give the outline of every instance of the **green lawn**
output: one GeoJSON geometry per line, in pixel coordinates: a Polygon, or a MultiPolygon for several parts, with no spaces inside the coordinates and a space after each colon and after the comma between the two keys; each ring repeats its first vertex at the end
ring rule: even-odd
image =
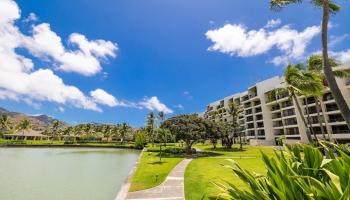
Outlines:
{"type": "Polygon", "coordinates": [[[217,150],[213,150],[211,146],[199,146],[198,144],[197,148],[209,153],[209,156],[195,159],[190,163],[185,172],[185,192],[186,200],[198,200],[203,198],[206,199],[211,196],[216,196],[219,192],[213,182],[225,183],[226,180],[234,184],[239,187],[247,187],[239,178],[235,176],[231,170],[220,165],[230,164],[226,159],[232,159],[238,162],[243,167],[248,170],[258,173],[266,173],[262,163],[260,150],[269,155],[273,155],[273,149],[270,147],[261,147],[245,146],[243,151],[238,151],[235,148],[230,151],[224,151],[220,146],[217,150]]]}
{"type": "MultiPolygon", "coordinates": [[[[162,157],[162,162],[159,162],[158,152],[151,152],[143,151],[142,156],[132,180],[131,186],[129,190],[132,191],[136,191],[151,188],[156,186],[162,183],[170,172],[178,163],[184,159],[184,157],[182,154],[176,155],[172,155],[168,153],[165,153],[163,159],[162,157]],[[158,178],[155,177],[158,176],[158,178]]],[[[159,148],[156,147],[154,148],[149,148],[150,150],[155,151],[159,148]]],[[[173,148],[172,146],[167,148],[173,148]]]]}

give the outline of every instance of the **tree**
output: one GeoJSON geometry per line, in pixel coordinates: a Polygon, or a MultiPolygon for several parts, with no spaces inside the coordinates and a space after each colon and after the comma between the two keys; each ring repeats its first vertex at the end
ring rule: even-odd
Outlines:
{"type": "MultiPolygon", "coordinates": [[[[334,1],[328,0],[311,0],[310,2],[317,7],[322,8],[323,12],[322,23],[322,32],[321,36],[322,40],[322,46],[323,68],[324,74],[332,94],[338,106],[340,111],[348,126],[350,129],[350,109],[347,104],[337,84],[333,69],[332,70],[331,61],[328,55],[328,26],[329,22],[330,14],[334,14],[340,11],[340,6],[334,3],[334,1]]],[[[270,0],[270,5],[272,9],[280,9],[285,6],[290,4],[297,3],[301,3],[303,0],[270,0]]]]}
{"type": "Polygon", "coordinates": [[[58,131],[61,125],[61,122],[57,120],[54,120],[52,124],[51,130],[52,134],[52,138],[51,143],[52,145],[54,138],[58,135],[58,131]]]}
{"type": "Polygon", "coordinates": [[[206,132],[205,121],[196,114],[191,114],[193,115],[180,115],[170,118],[166,120],[161,124],[161,128],[167,129],[175,136],[177,141],[179,140],[183,140],[186,144],[186,149],[188,153],[191,153],[192,149],[192,145],[199,140],[205,138],[206,132]]]}
{"type": "Polygon", "coordinates": [[[216,147],[218,140],[222,137],[221,133],[221,129],[218,123],[213,121],[207,120],[205,122],[207,136],[205,137],[208,138],[212,144],[214,149],[216,149],[216,147]]]}
{"type": "Polygon", "coordinates": [[[305,118],[304,113],[302,110],[301,106],[297,97],[297,95],[308,94],[312,93],[312,91],[318,91],[323,88],[318,79],[315,79],[315,77],[305,76],[305,75],[302,70],[302,64],[294,65],[289,64],[286,69],[284,73],[284,77],[287,85],[287,90],[288,90],[296,105],[297,109],[304,124],[306,129],[306,133],[307,139],[309,143],[313,143],[313,140],[311,134],[313,131],[312,127],[309,127],[306,119],[305,118]]]}
{"type": "Polygon", "coordinates": [[[24,131],[26,131],[30,129],[31,125],[30,121],[26,119],[23,119],[23,121],[22,119],[18,125],[18,129],[21,130],[23,135],[24,135],[24,131]]]}
{"type": "Polygon", "coordinates": [[[135,143],[135,148],[139,149],[143,149],[145,145],[146,144],[148,139],[147,137],[147,133],[144,130],[140,130],[136,132],[135,135],[134,141],[135,143]]]}
{"type": "Polygon", "coordinates": [[[170,131],[166,129],[159,128],[155,130],[156,135],[155,136],[157,141],[159,142],[159,147],[160,153],[159,152],[160,163],[162,160],[162,146],[166,146],[166,144],[167,142],[172,140],[173,136],[170,131]]]}
{"type": "MultiPolygon", "coordinates": [[[[231,124],[233,132],[233,136],[231,137],[235,137],[235,135],[239,135],[240,149],[241,151],[243,149],[242,136],[241,132],[240,125],[238,122],[238,117],[243,111],[243,107],[238,105],[234,102],[233,101],[229,103],[229,105],[228,112],[231,117],[231,124]]],[[[230,145],[229,147],[230,149],[232,145],[230,145]]]]}
{"type": "Polygon", "coordinates": [[[121,139],[121,143],[123,144],[124,140],[125,140],[127,135],[131,130],[131,128],[128,124],[124,123],[120,126],[120,127],[119,131],[121,139]]]}
{"type": "Polygon", "coordinates": [[[157,116],[159,123],[159,127],[160,125],[165,119],[165,113],[161,111],[159,112],[158,113],[158,118],[157,116]]]}
{"type": "Polygon", "coordinates": [[[149,135],[150,140],[151,138],[152,145],[153,147],[154,143],[154,137],[155,121],[155,116],[153,112],[152,112],[147,116],[146,129],[149,135]]]}
{"type": "MultiPolygon", "coordinates": [[[[308,59],[307,66],[307,70],[310,71],[315,74],[321,79],[324,84],[324,88],[327,87],[327,83],[325,75],[322,69],[323,67],[323,59],[321,55],[320,55],[314,54],[316,55],[311,55],[308,59]]],[[[321,119],[319,107],[320,108],[322,113],[324,117],[326,115],[325,114],[324,110],[321,105],[320,101],[322,94],[323,93],[317,93],[317,92],[313,94],[313,95],[316,101],[317,114],[319,123],[321,127],[322,122],[321,119]]],[[[334,71],[334,75],[338,78],[350,77],[350,73],[347,71],[334,71]]],[[[337,62],[334,58],[330,57],[329,60],[331,67],[335,67],[339,65],[337,62]]],[[[322,127],[321,131],[322,131],[323,138],[326,139],[325,135],[325,131],[322,127]]],[[[331,140],[330,134],[331,133],[327,132],[329,140],[330,138],[331,140]]]]}
{"type": "Polygon", "coordinates": [[[0,131],[3,132],[8,132],[10,128],[9,125],[10,127],[10,123],[7,115],[1,115],[0,120],[0,131]]]}

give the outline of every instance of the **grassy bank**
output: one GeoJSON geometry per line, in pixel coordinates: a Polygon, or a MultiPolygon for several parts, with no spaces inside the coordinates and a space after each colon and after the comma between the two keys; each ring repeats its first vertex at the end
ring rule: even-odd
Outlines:
{"type": "Polygon", "coordinates": [[[220,147],[216,150],[212,149],[212,146],[196,146],[209,156],[194,159],[188,166],[185,173],[185,192],[186,200],[195,200],[204,198],[208,200],[210,196],[216,196],[219,192],[213,182],[225,183],[225,181],[229,181],[239,187],[247,187],[238,177],[233,174],[231,170],[222,166],[230,163],[225,159],[232,159],[239,163],[243,168],[259,173],[266,173],[261,158],[261,151],[272,156],[274,150],[270,147],[258,147],[246,146],[243,151],[238,151],[237,146],[228,152],[220,147]]]}
{"type": "Polygon", "coordinates": [[[170,146],[165,148],[163,147],[166,152],[162,154],[162,162],[160,162],[159,155],[159,150],[158,152],[159,147],[150,147],[146,149],[149,151],[144,151],[139,162],[131,183],[130,191],[135,191],[142,190],[154,187],[162,183],[170,172],[180,161],[184,159],[184,154],[178,152],[181,148],[170,146]],[[175,152],[177,153],[170,153],[175,152]]]}
{"type": "Polygon", "coordinates": [[[66,147],[112,147],[119,148],[117,147],[124,148],[133,148],[133,144],[126,143],[122,144],[114,142],[88,142],[69,144],[64,144],[64,141],[60,141],[54,140],[55,141],[43,140],[23,140],[19,141],[15,140],[6,140],[0,139],[0,146],[16,146],[41,147],[39,146],[48,147],[52,146],[57,147],[61,147],[59,146],[66,147]]]}

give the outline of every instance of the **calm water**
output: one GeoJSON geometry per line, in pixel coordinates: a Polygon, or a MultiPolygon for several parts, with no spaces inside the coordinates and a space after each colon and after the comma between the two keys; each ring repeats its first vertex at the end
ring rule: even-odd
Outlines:
{"type": "Polygon", "coordinates": [[[0,200],[114,200],[119,189],[138,158],[139,151],[114,149],[99,149],[55,148],[0,148],[0,200]]]}

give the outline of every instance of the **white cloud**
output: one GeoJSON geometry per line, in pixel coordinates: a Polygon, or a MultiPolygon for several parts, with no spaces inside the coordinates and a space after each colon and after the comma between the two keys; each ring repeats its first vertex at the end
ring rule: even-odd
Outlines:
{"type": "Polygon", "coordinates": [[[166,114],[170,114],[174,112],[164,104],[160,102],[158,98],[155,96],[154,96],[150,98],[144,98],[144,100],[138,104],[145,108],[152,111],[164,112],[166,114]]]}
{"type": "MultiPolygon", "coordinates": [[[[314,37],[320,33],[320,26],[312,26],[307,28],[300,32],[286,25],[274,30],[267,30],[265,27],[257,30],[248,30],[244,25],[238,24],[227,24],[224,26],[217,29],[207,31],[206,37],[214,43],[207,49],[210,51],[218,51],[232,56],[247,57],[259,55],[266,53],[276,47],[282,54],[273,59],[272,62],[277,65],[282,64],[288,60],[299,60],[303,58],[306,48],[314,37]]],[[[278,22],[274,22],[275,26],[278,22]]]]}
{"type": "Polygon", "coordinates": [[[333,47],[342,42],[350,37],[350,35],[348,34],[344,34],[340,36],[331,36],[330,39],[329,43],[329,47],[333,47]]]}
{"type": "Polygon", "coordinates": [[[50,25],[45,23],[33,26],[33,36],[24,36],[24,42],[23,46],[36,56],[43,59],[50,59],[57,63],[59,69],[68,72],[73,72],[88,76],[94,75],[102,70],[100,61],[107,60],[108,57],[116,57],[117,45],[109,41],[101,40],[94,40],[90,41],[83,35],[76,33],[71,34],[68,41],[72,46],[78,48],[75,50],[66,49],[62,43],[62,39],[54,32],[51,30],[50,25]]]}
{"type": "Polygon", "coordinates": [[[276,27],[280,25],[282,21],[279,19],[272,19],[270,20],[269,20],[265,26],[265,28],[272,28],[276,27]]]}
{"type": "Polygon", "coordinates": [[[177,104],[179,105],[175,105],[174,107],[180,109],[180,110],[184,110],[184,106],[181,104],[177,104]]]}
{"type": "Polygon", "coordinates": [[[50,69],[44,69],[40,68],[35,70],[33,62],[30,58],[25,57],[15,51],[19,48],[27,48],[35,57],[60,60],[61,56],[67,54],[82,54],[90,59],[102,58],[106,55],[113,56],[110,51],[100,48],[99,44],[106,45],[100,41],[82,50],[74,51],[67,51],[63,46],[61,42],[61,38],[55,33],[50,30],[49,24],[41,24],[33,27],[33,36],[27,36],[21,33],[15,23],[20,17],[20,11],[16,3],[10,0],[0,0],[0,33],[0,99],[8,99],[18,101],[23,101],[32,105],[40,105],[35,101],[47,101],[57,103],[62,105],[69,104],[79,108],[87,109],[97,111],[102,111],[98,106],[90,97],[86,96],[75,86],[65,84],[63,80],[59,77],[50,69]]]}
{"type": "Polygon", "coordinates": [[[346,50],[337,52],[331,51],[328,53],[337,60],[341,62],[341,63],[345,63],[350,61],[350,49],[346,50]]]}
{"type": "Polygon", "coordinates": [[[95,102],[101,104],[106,105],[112,107],[114,107],[118,105],[118,102],[116,98],[112,95],[103,90],[98,88],[98,89],[95,90],[90,92],[90,94],[95,102]]]}
{"type": "Polygon", "coordinates": [[[189,91],[185,91],[181,94],[189,100],[192,100],[193,98],[193,97],[189,91]]]}

